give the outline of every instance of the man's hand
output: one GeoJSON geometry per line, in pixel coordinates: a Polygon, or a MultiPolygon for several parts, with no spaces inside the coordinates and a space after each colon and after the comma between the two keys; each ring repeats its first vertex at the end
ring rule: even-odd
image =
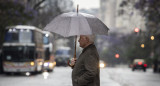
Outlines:
{"type": "Polygon", "coordinates": [[[74,66],[76,62],[76,58],[72,58],[71,61],[70,65],[73,66],[74,66]]]}
{"type": "Polygon", "coordinates": [[[74,67],[74,66],[76,62],[76,58],[71,58],[73,59],[69,60],[68,64],[70,67],[74,67]]]}

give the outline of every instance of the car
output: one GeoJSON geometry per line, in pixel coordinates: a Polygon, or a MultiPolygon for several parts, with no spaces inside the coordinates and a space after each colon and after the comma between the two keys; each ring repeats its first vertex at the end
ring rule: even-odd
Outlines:
{"type": "Polygon", "coordinates": [[[136,69],[143,70],[145,72],[146,72],[147,66],[147,64],[146,64],[144,59],[135,59],[133,60],[132,71],[138,70],[136,69]]]}

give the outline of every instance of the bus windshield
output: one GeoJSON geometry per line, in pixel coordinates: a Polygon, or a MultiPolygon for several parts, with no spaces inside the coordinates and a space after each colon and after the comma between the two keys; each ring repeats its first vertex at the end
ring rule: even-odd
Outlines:
{"type": "Polygon", "coordinates": [[[49,37],[43,36],[43,43],[45,44],[49,44],[49,37]]]}
{"type": "Polygon", "coordinates": [[[56,55],[68,55],[69,53],[69,51],[67,50],[57,50],[56,53],[56,55]]]}
{"type": "Polygon", "coordinates": [[[28,47],[24,46],[18,46],[20,47],[15,46],[11,46],[9,47],[3,47],[3,56],[4,54],[3,59],[6,61],[12,61],[19,62],[28,61],[32,61],[34,58],[34,52],[35,54],[34,49],[34,47],[32,46],[28,47]]]}
{"type": "Polygon", "coordinates": [[[5,38],[5,42],[14,42],[18,43],[16,42],[21,43],[32,43],[33,41],[32,31],[31,30],[27,30],[19,29],[21,30],[17,29],[10,29],[6,31],[5,38]]]}
{"type": "Polygon", "coordinates": [[[70,51],[70,48],[68,47],[60,47],[60,48],[56,50],[55,54],[58,55],[67,55],[65,56],[69,55],[70,51]]]}

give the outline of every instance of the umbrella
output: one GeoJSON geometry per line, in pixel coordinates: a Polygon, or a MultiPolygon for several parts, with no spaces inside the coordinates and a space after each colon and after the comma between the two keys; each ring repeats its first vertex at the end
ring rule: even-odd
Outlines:
{"type": "Polygon", "coordinates": [[[84,13],[79,13],[78,10],[78,5],[77,8],[77,12],[70,12],[61,14],[56,17],[48,24],[46,26],[44,29],[45,30],[59,34],[62,36],[67,37],[72,36],[76,36],[75,43],[75,49],[74,58],[76,58],[76,45],[77,35],[93,35],[91,34],[98,35],[106,35],[108,34],[108,30],[109,30],[107,26],[100,20],[96,17],[92,15],[84,13]]]}
{"type": "Polygon", "coordinates": [[[109,29],[108,28],[103,22],[96,17],[92,15],[84,13],[70,12],[68,13],[64,13],[58,16],[49,23],[44,29],[45,30],[59,34],[65,37],[73,36],[78,35],[90,35],[92,34],[99,35],[97,34],[102,35],[107,35],[109,29]]]}

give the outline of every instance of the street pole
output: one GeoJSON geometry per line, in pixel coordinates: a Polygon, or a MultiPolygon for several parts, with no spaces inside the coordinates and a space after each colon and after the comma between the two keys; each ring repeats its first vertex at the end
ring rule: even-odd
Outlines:
{"type": "Polygon", "coordinates": [[[154,56],[154,48],[153,39],[151,42],[151,53],[150,56],[152,60],[154,56]]]}

